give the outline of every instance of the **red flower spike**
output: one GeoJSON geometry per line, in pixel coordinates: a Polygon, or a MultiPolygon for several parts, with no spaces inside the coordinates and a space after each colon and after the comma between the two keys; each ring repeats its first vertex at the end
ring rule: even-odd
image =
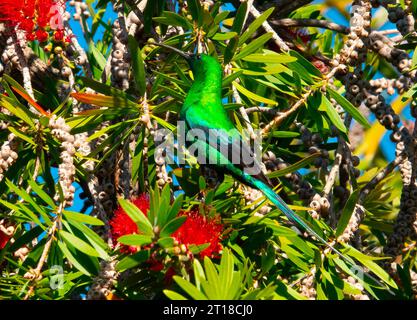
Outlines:
{"type": "MultiPolygon", "coordinates": [[[[196,209],[189,212],[182,211],[178,214],[187,216],[183,225],[175,232],[171,236],[179,242],[187,247],[191,245],[195,245],[210,244],[207,248],[200,252],[198,256],[203,257],[207,256],[213,258],[218,257],[222,248],[221,243],[221,237],[224,229],[219,216],[213,217],[208,217],[201,215],[196,209]]],[[[120,206],[115,211],[114,216],[110,222],[112,238],[116,243],[118,238],[124,235],[141,233],[137,226],[120,206]]],[[[148,196],[143,194],[132,201],[146,216],[150,206],[148,196]]],[[[149,261],[151,264],[150,269],[156,271],[162,270],[161,264],[154,258],[149,261]]],[[[138,248],[122,245],[120,250],[124,253],[135,253],[138,248]]]]}
{"type": "Polygon", "coordinates": [[[194,244],[195,245],[200,245],[208,243],[208,247],[199,253],[200,257],[218,257],[222,247],[220,243],[223,230],[223,225],[221,224],[220,217],[207,217],[202,215],[197,211],[191,211],[186,213],[182,212],[179,215],[187,215],[187,218],[184,223],[172,236],[177,239],[178,242],[187,246],[194,244]]]}
{"type": "Polygon", "coordinates": [[[0,250],[4,248],[9,241],[10,239],[10,237],[2,231],[0,229],[0,250]]]}
{"type": "Polygon", "coordinates": [[[52,30],[62,29],[62,17],[60,16],[63,11],[62,8],[65,7],[66,0],[1,0],[0,5],[0,21],[7,23],[10,27],[15,27],[26,33],[26,38],[31,41],[36,39],[42,42],[46,41],[50,35],[45,30],[54,29],[52,30]]]}
{"type": "Polygon", "coordinates": [[[63,30],[57,30],[54,34],[54,40],[57,41],[63,41],[64,37],[64,33],[63,30]]]}
{"type": "Polygon", "coordinates": [[[73,35],[69,36],[66,36],[64,41],[67,43],[71,43],[71,38],[75,36],[73,35]]]}
{"type": "Polygon", "coordinates": [[[45,30],[41,29],[39,29],[35,32],[36,38],[37,38],[39,42],[44,42],[48,40],[48,34],[45,30]]]}
{"type": "Polygon", "coordinates": [[[33,41],[37,38],[35,38],[35,34],[31,33],[29,35],[29,32],[26,36],[26,40],[29,41],[33,41]]]}
{"type": "MultiPolygon", "coordinates": [[[[114,213],[114,215],[110,222],[112,239],[116,244],[118,238],[124,235],[135,234],[140,233],[136,224],[126,213],[120,205],[114,213]]],[[[143,194],[137,198],[131,201],[146,215],[149,208],[149,195],[143,194]]],[[[138,250],[136,247],[123,245],[121,247],[121,252],[126,253],[134,253],[138,250]]]]}

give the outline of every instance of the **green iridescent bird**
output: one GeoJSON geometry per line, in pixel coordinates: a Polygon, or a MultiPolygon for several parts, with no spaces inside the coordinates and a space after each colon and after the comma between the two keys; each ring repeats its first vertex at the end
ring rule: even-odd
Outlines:
{"type": "Polygon", "coordinates": [[[226,172],[241,182],[253,188],[260,190],[278,209],[282,211],[291,222],[302,228],[342,257],[348,260],[343,254],[329,244],[292,210],[288,206],[272,188],[268,179],[263,173],[250,148],[243,140],[239,132],[234,126],[222,104],[221,97],[222,73],[221,65],[215,58],[205,54],[190,54],[163,44],[157,44],[178,53],[187,60],[193,72],[194,81],[187,95],[180,112],[180,119],[186,124],[185,132],[195,131],[197,137],[188,144],[198,149],[197,159],[199,163],[215,169],[221,178],[226,172]]]}

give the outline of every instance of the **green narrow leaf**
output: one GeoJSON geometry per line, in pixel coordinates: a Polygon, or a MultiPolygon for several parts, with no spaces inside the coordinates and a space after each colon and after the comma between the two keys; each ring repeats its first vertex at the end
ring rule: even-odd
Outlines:
{"type": "Polygon", "coordinates": [[[398,288],[397,284],[396,283],[385,270],[367,256],[354,248],[345,244],[343,244],[347,249],[342,252],[344,253],[352,257],[353,257],[359,261],[367,268],[371,271],[387,284],[393,288],[398,288]]]}
{"type": "Polygon", "coordinates": [[[94,44],[95,43],[91,41],[88,46],[98,65],[101,70],[105,70],[104,69],[106,65],[106,59],[103,55],[96,47],[94,44]]]}
{"type": "Polygon", "coordinates": [[[234,56],[233,60],[238,60],[243,58],[249,55],[254,52],[260,48],[267,42],[271,39],[272,35],[272,33],[266,33],[251,42],[242,49],[238,54],[234,56]]]}
{"type": "Polygon", "coordinates": [[[192,27],[188,20],[182,16],[174,12],[167,11],[163,11],[161,16],[159,17],[153,17],[152,19],[155,21],[166,25],[177,26],[181,27],[185,29],[190,29],[188,28],[192,27]]]}
{"type": "Polygon", "coordinates": [[[239,45],[241,45],[247,41],[260,27],[267,19],[272,13],[275,9],[275,7],[272,7],[262,13],[259,17],[254,20],[240,38],[239,43],[239,45]]]}
{"type": "Polygon", "coordinates": [[[139,265],[139,264],[148,260],[150,256],[150,251],[148,250],[143,250],[128,256],[119,261],[115,268],[117,271],[122,272],[129,269],[133,268],[139,265]]]}
{"type": "Polygon", "coordinates": [[[201,292],[191,283],[184,279],[178,276],[174,276],[173,278],[176,283],[192,298],[195,300],[207,300],[207,297],[201,292]]]}
{"type": "Polygon", "coordinates": [[[367,119],[361,114],[359,110],[352,105],[347,99],[331,88],[327,86],[327,91],[329,94],[331,98],[335,99],[337,103],[341,105],[355,120],[366,128],[370,128],[370,125],[367,119]]]}
{"type": "Polygon", "coordinates": [[[152,238],[149,236],[142,235],[136,234],[131,234],[129,235],[125,235],[118,238],[117,241],[123,244],[131,246],[141,246],[146,245],[152,243],[152,238]]]}
{"type": "Polygon", "coordinates": [[[160,233],[160,236],[163,237],[168,237],[172,235],[176,230],[178,230],[185,221],[188,218],[185,216],[180,216],[169,221],[162,229],[160,233]]]}
{"type": "Polygon", "coordinates": [[[207,294],[209,299],[214,299],[218,297],[220,297],[222,284],[220,283],[218,274],[214,265],[212,261],[207,257],[205,257],[204,260],[204,267],[207,279],[207,282],[202,283],[204,290],[207,294]],[[212,292],[212,294],[208,293],[212,292]]]}
{"type": "Polygon", "coordinates": [[[235,86],[238,91],[250,99],[270,105],[277,105],[277,102],[273,100],[260,96],[248,90],[239,84],[235,81],[232,81],[233,85],[235,86]]]}
{"type": "MultiPolygon", "coordinates": [[[[7,186],[24,200],[30,204],[36,211],[38,213],[39,213],[44,220],[47,225],[52,225],[52,222],[46,212],[44,207],[39,206],[29,194],[24,190],[19,188],[13,184],[10,180],[6,180],[6,182],[7,186]]],[[[22,209],[25,210],[25,207],[22,206],[22,209]]]]}
{"type": "Polygon", "coordinates": [[[70,263],[76,268],[84,274],[88,276],[91,276],[91,273],[81,264],[79,262],[73,255],[68,248],[65,243],[61,242],[57,242],[59,247],[63,254],[65,258],[67,258],[70,263]]]}
{"type": "Polygon", "coordinates": [[[286,54],[280,54],[274,53],[270,52],[272,53],[259,53],[251,54],[243,58],[243,60],[251,62],[268,63],[288,63],[293,62],[297,60],[297,58],[286,54]]]}
{"type": "Polygon", "coordinates": [[[95,249],[83,240],[80,239],[74,235],[66,231],[60,229],[59,233],[65,241],[73,246],[80,251],[90,256],[96,257],[100,256],[95,249]]]}
{"type": "Polygon", "coordinates": [[[339,219],[336,231],[336,235],[337,237],[341,235],[343,233],[347,226],[354,211],[359,196],[360,190],[361,189],[357,189],[350,195],[343,209],[340,219],[339,219]]]}
{"type": "Polygon", "coordinates": [[[188,0],[187,3],[189,9],[191,13],[191,15],[194,21],[198,23],[198,26],[201,26],[202,22],[203,15],[202,8],[200,1],[201,0],[188,0]]]}
{"type": "MultiPolygon", "coordinates": [[[[323,76],[321,72],[309,61],[300,54],[297,52],[292,50],[288,53],[290,53],[290,55],[296,58],[297,58],[296,64],[297,63],[301,64],[304,69],[310,74],[319,78],[322,78],[323,76]]],[[[295,63],[294,62],[290,64],[292,65],[295,63]]]]}
{"type": "Polygon", "coordinates": [[[235,32],[238,34],[240,34],[242,30],[244,21],[247,14],[247,1],[243,1],[245,2],[241,2],[237,10],[236,15],[233,21],[233,25],[232,26],[231,31],[235,32]]]}
{"type": "Polygon", "coordinates": [[[321,110],[325,111],[329,118],[331,122],[335,125],[337,129],[344,133],[347,133],[347,129],[345,126],[343,121],[338,113],[335,108],[325,95],[321,94],[321,104],[319,108],[319,110],[321,110]]]}
{"type": "Polygon", "coordinates": [[[31,144],[36,147],[37,145],[33,140],[33,139],[19,130],[18,130],[11,126],[8,126],[7,129],[14,134],[23,140],[31,144]]]}
{"type": "Polygon", "coordinates": [[[28,180],[28,182],[34,192],[48,205],[53,209],[56,208],[56,204],[55,203],[47,193],[43,191],[43,189],[33,180],[28,180]]]}
{"type": "Polygon", "coordinates": [[[417,46],[414,50],[414,52],[412,58],[412,67],[414,68],[417,64],[417,46]]]}
{"type": "Polygon", "coordinates": [[[148,235],[152,237],[154,236],[153,229],[153,228],[150,222],[146,216],[131,202],[124,199],[119,199],[120,204],[123,209],[134,222],[137,223],[139,229],[142,234],[148,235]]]}
{"type": "Polygon", "coordinates": [[[208,248],[210,245],[210,243],[206,243],[204,244],[198,244],[200,245],[192,244],[188,245],[188,248],[193,255],[196,255],[208,248]]]}
{"type": "Polygon", "coordinates": [[[103,226],[104,224],[104,222],[97,218],[89,215],[76,212],[68,211],[64,211],[63,213],[65,217],[66,217],[71,220],[76,221],[87,224],[97,226],[103,226]]]}
{"type": "Polygon", "coordinates": [[[180,210],[182,206],[184,195],[185,194],[180,194],[175,200],[167,214],[166,222],[168,222],[175,218],[180,210]]]}
{"type": "Polygon", "coordinates": [[[201,281],[205,281],[206,279],[204,272],[204,270],[201,264],[198,259],[194,259],[193,266],[194,276],[195,280],[195,284],[199,291],[200,289],[201,291],[201,281]]]}
{"type": "Polygon", "coordinates": [[[233,281],[233,274],[234,268],[233,257],[228,249],[225,249],[222,256],[220,263],[219,274],[220,283],[222,283],[223,287],[223,291],[226,290],[226,293],[233,281]]]}
{"type": "Polygon", "coordinates": [[[171,237],[164,237],[166,238],[162,238],[158,239],[157,243],[163,248],[171,248],[175,245],[174,244],[175,239],[171,237]]]}
{"type": "Polygon", "coordinates": [[[220,33],[216,33],[212,38],[214,40],[219,41],[223,41],[228,40],[236,36],[237,34],[236,32],[232,32],[222,33],[218,32],[220,33]]]}
{"type": "Polygon", "coordinates": [[[141,52],[138,44],[136,40],[133,36],[129,35],[128,40],[128,44],[131,56],[131,60],[136,88],[142,97],[146,91],[146,86],[145,67],[141,52]]]}
{"type": "Polygon", "coordinates": [[[236,52],[238,45],[238,37],[236,36],[237,37],[233,37],[229,42],[225,50],[224,55],[224,63],[225,65],[229,63],[233,58],[236,52]]]}
{"type": "Polygon", "coordinates": [[[34,123],[32,119],[33,115],[30,115],[30,111],[25,107],[20,105],[21,104],[16,104],[16,108],[13,104],[13,102],[9,101],[11,99],[2,95],[0,95],[0,106],[4,107],[5,108],[12,114],[16,116],[22,120],[31,127],[33,128],[34,127],[34,123]]]}
{"type": "Polygon", "coordinates": [[[163,292],[170,300],[189,300],[183,296],[182,295],[170,290],[165,289],[163,292]]]}

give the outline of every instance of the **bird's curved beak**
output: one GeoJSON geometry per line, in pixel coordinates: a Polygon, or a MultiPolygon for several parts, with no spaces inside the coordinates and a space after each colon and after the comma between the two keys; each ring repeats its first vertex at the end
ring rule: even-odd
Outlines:
{"type": "Polygon", "coordinates": [[[170,50],[175,52],[185,58],[187,61],[188,62],[190,61],[193,55],[193,54],[185,52],[169,45],[168,45],[161,43],[155,43],[155,45],[165,48],[169,49],[170,50]]]}

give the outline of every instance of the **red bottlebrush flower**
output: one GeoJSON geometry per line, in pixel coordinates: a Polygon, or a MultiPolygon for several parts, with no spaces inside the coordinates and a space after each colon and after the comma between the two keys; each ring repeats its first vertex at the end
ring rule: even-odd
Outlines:
{"type": "Polygon", "coordinates": [[[154,271],[158,272],[163,270],[164,268],[164,266],[162,262],[157,260],[153,258],[148,261],[148,262],[150,265],[149,269],[152,271],[154,271]]]}
{"type": "Polygon", "coordinates": [[[31,19],[24,19],[21,23],[20,21],[19,28],[23,31],[24,31],[28,34],[32,34],[33,31],[35,26],[34,21],[31,19]]]}
{"type": "Polygon", "coordinates": [[[36,38],[37,38],[39,42],[43,42],[47,41],[48,37],[48,33],[44,30],[43,29],[39,29],[35,32],[36,38]]]}
{"type": "Polygon", "coordinates": [[[26,35],[26,39],[29,41],[34,41],[36,38],[34,33],[27,33],[26,35]]]}
{"type": "Polygon", "coordinates": [[[0,229],[0,250],[4,248],[9,241],[10,240],[10,236],[9,236],[2,231],[0,229]]]}
{"type": "Polygon", "coordinates": [[[220,243],[223,230],[223,225],[221,224],[220,217],[207,217],[202,215],[197,211],[191,211],[186,213],[182,212],[181,215],[187,215],[187,218],[184,223],[172,236],[177,239],[178,242],[187,246],[194,244],[195,245],[200,245],[208,243],[208,247],[199,253],[200,257],[208,256],[212,258],[218,256],[222,248],[220,243]]]}
{"type": "Polygon", "coordinates": [[[25,32],[28,40],[32,40],[36,39],[42,42],[47,40],[48,34],[44,29],[50,29],[54,30],[63,28],[61,14],[65,11],[61,9],[65,8],[65,0],[1,0],[0,5],[0,21],[5,22],[10,26],[25,32]]]}
{"type": "Polygon", "coordinates": [[[64,31],[62,30],[57,30],[54,34],[54,40],[57,41],[63,41],[64,37],[64,31]]]}
{"type": "MultiPolygon", "coordinates": [[[[118,238],[124,235],[135,234],[140,233],[136,224],[126,213],[120,205],[115,212],[113,217],[110,222],[112,239],[116,243],[118,238]]],[[[146,215],[149,208],[149,196],[145,194],[142,194],[137,198],[131,201],[134,204],[146,215]]],[[[125,253],[135,253],[138,249],[135,247],[123,245],[120,250],[125,253]]]]}
{"type": "Polygon", "coordinates": [[[326,74],[330,71],[329,68],[324,62],[313,57],[312,61],[311,61],[314,66],[323,74],[326,74]]]}
{"type": "Polygon", "coordinates": [[[69,36],[66,36],[64,40],[64,42],[69,43],[71,43],[71,38],[75,36],[73,35],[69,36]]]}
{"type": "Polygon", "coordinates": [[[175,276],[177,274],[174,268],[173,267],[169,267],[165,274],[164,280],[166,285],[171,285],[173,282],[173,276],[175,276]]]}
{"type": "MultiPolygon", "coordinates": [[[[206,256],[211,257],[217,257],[222,249],[220,242],[223,229],[219,216],[215,217],[208,217],[201,215],[196,209],[189,212],[180,212],[179,215],[186,215],[187,217],[183,225],[175,232],[171,235],[181,244],[183,244],[187,247],[191,245],[196,245],[209,244],[209,246],[198,254],[202,257],[206,256]]],[[[112,238],[116,243],[118,238],[124,235],[141,233],[137,226],[121,207],[119,206],[110,222],[112,238]]],[[[149,199],[148,195],[143,194],[131,201],[146,215],[150,207],[149,199]]],[[[121,252],[128,253],[134,253],[138,250],[136,247],[121,245],[121,252]]],[[[161,264],[155,259],[151,260],[151,270],[157,271],[161,270],[161,264]]]]}

